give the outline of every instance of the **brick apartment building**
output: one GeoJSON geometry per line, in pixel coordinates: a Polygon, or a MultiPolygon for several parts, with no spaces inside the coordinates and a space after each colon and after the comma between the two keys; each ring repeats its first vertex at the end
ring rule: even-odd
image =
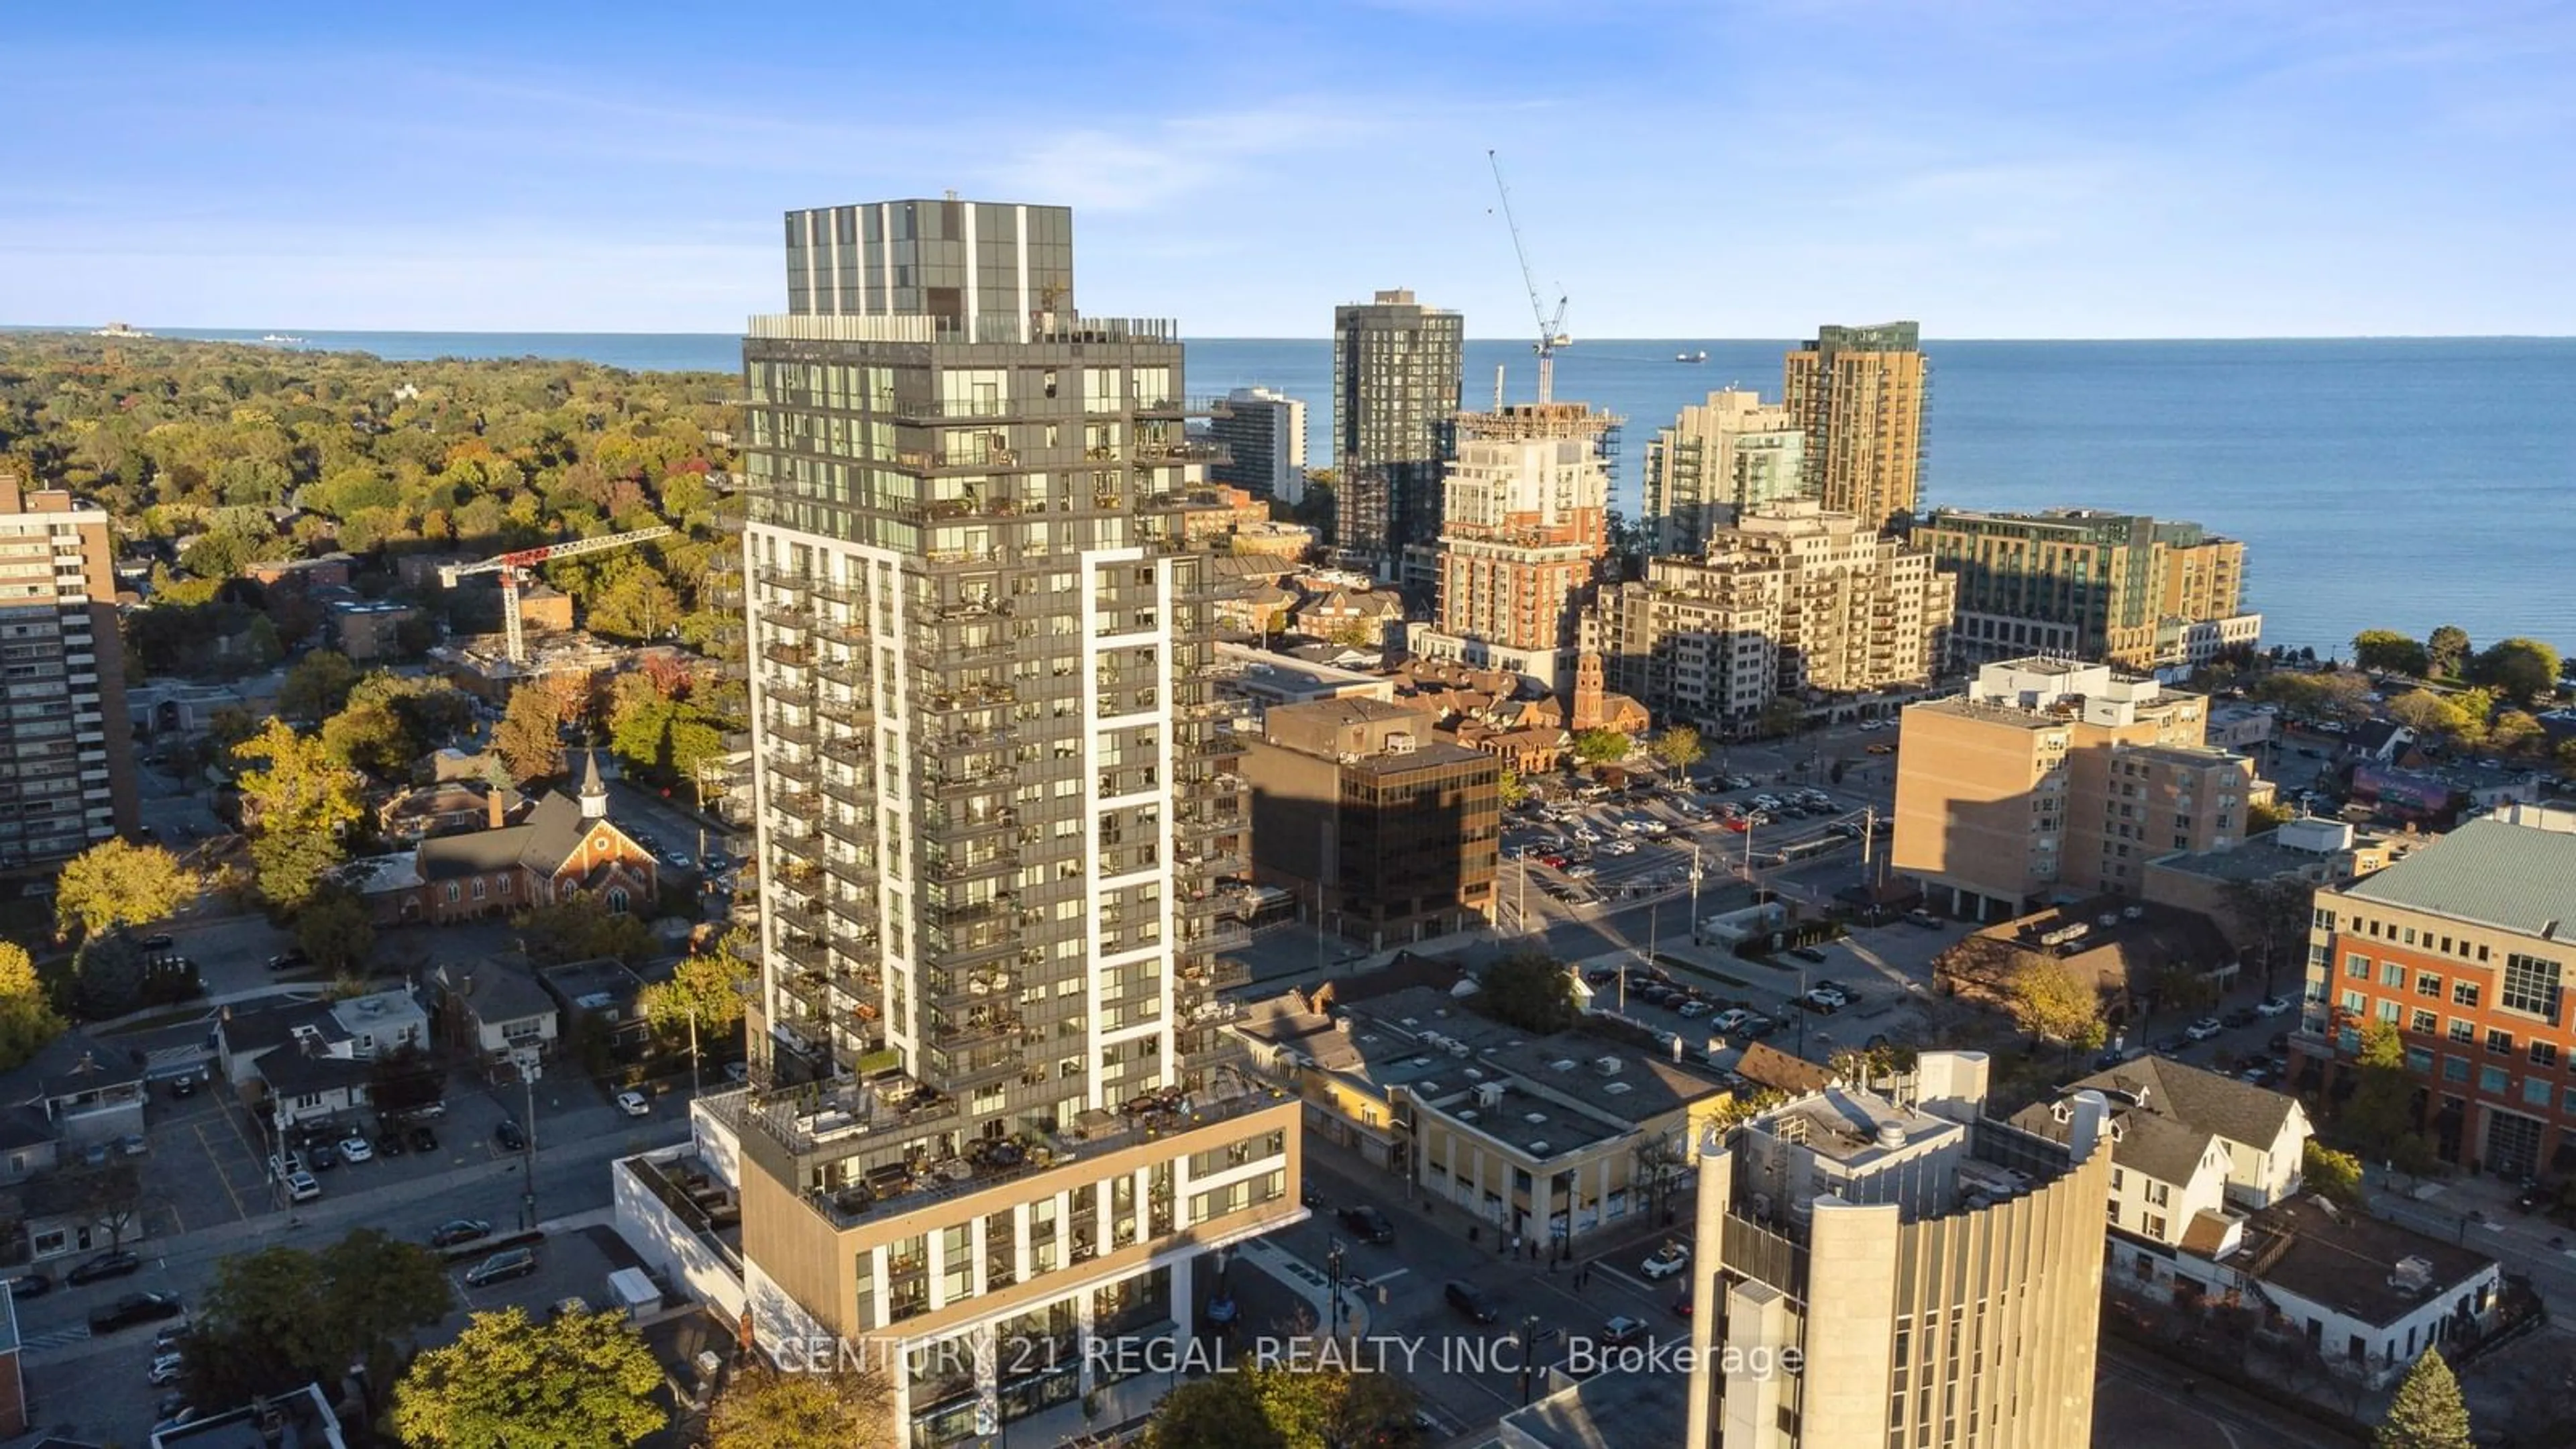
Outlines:
{"type": "Polygon", "coordinates": [[[2417,1084],[2414,1108],[2440,1159],[2512,1177],[2576,1173],[2576,1025],[2570,1023],[2563,984],[2576,961],[2576,811],[2516,805],[2500,816],[2474,820],[2370,877],[2317,891],[2311,936],[2303,1029],[2293,1040],[2297,1080],[2334,1087],[2347,1078],[2367,1024],[2386,1021],[2400,1030],[2417,1084]]]}

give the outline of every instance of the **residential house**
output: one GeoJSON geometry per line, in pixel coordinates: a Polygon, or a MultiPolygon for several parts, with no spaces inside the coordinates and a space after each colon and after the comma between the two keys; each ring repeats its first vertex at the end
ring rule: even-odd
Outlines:
{"type": "Polygon", "coordinates": [[[2344,737],[2341,749],[2344,756],[2353,760],[2366,760],[2384,764],[2404,764],[2418,738],[2413,730],[2392,720],[2372,719],[2359,724],[2344,737]]]}
{"type": "Polygon", "coordinates": [[[431,1045],[430,1018],[409,990],[395,989],[342,999],[332,1004],[332,1016],[347,1035],[348,1056],[365,1062],[409,1048],[426,1049],[431,1045]]]}
{"type": "Polygon", "coordinates": [[[597,899],[613,914],[651,907],[659,885],[655,856],[609,820],[609,798],[595,752],[590,753],[578,797],[551,791],[520,824],[424,840],[417,850],[417,866],[423,895],[421,915],[433,923],[507,915],[539,905],[564,903],[580,895],[597,899]]]}
{"type": "Polygon", "coordinates": [[[540,968],[537,974],[541,985],[557,1006],[560,1017],[577,1043],[597,1040],[604,1044],[612,1061],[629,1062],[641,1057],[652,1033],[638,1006],[644,983],[637,973],[615,958],[599,958],[540,968]]]}
{"type": "Polygon", "coordinates": [[[559,1011],[553,998],[533,976],[521,969],[488,961],[466,966],[444,962],[432,967],[426,984],[432,993],[442,1037],[458,1049],[473,1053],[488,1071],[507,1065],[515,1052],[532,1048],[541,1056],[552,1056],[559,1034],[559,1011]]]}
{"type": "Polygon", "coordinates": [[[505,829],[511,822],[512,815],[525,815],[525,805],[507,788],[460,781],[444,781],[396,793],[377,807],[379,834],[389,841],[405,843],[474,831],[505,829]]]}
{"type": "Polygon", "coordinates": [[[253,1110],[269,1117],[278,1127],[324,1119],[356,1109],[367,1102],[373,1068],[355,1055],[356,1038],[327,1002],[288,1000],[224,1009],[218,1020],[219,1049],[226,1079],[253,1110]]]}
{"type": "Polygon", "coordinates": [[[1261,583],[1245,592],[1218,599],[1213,606],[1219,628],[1249,634],[1273,634],[1286,630],[1298,595],[1275,583],[1261,583]]]}
{"type": "MultiPolygon", "coordinates": [[[[0,1082],[7,1106],[22,1109],[9,1136],[23,1140],[42,1133],[52,1142],[75,1149],[116,1141],[144,1130],[147,1064],[141,1055],[124,1047],[107,1045],[76,1027],[57,1036],[24,1065],[0,1082]]],[[[31,1143],[11,1150],[28,1153],[27,1174],[42,1169],[46,1152],[31,1143]]]]}

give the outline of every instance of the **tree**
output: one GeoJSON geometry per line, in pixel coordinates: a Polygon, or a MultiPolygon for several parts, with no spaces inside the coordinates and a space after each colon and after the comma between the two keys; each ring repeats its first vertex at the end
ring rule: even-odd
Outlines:
{"type": "Polygon", "coordinates": [[[294,929],[297,943],[322,970],[334,976],[352,971],[366,961],[374,943],[373,912],[361,895],[338,884],[325,884],[317,888],[297,915],[294,929]]]}
{"type": "Polygon", "coordinates": [[[2247,804],[2244,834],[2247,838],[2273,830],[2293,817],[2289,810],[2271,800],[2253,800],[2247,804]]]}
{"type": "Polygon", "coordinates": [[[1481,989],[1473,999],[1487,1015],[1528,1032],[1543,1033],[1570,1028],[1579,1018],[1572,976],[1560,961],[1541,952],[1520,952],[1496,962],[1483,974],[1481,989]]]}
{"type": "Polygon", "coordinates": [[[1798,700],[1789,695],[1777,695],[1765,703],[1758,718],[1757,733],[1764,738],[1782,738],[1798,733],[1804,723],[1804,709],[1798,700]]]}
{"type": "Polygon", "coordinates": [[[143,951],[133,940],[119,934],[90,937],[79,948],[74,961],[75,1002],[79,1013],[93,1020],[123,1015],[141,1005],[148,969],[143,951]]]}
{"type": "Polygon", "coordinates": [[[1506,808],[1518,806],[1528,802],[1531,792],[1517,770],[1507,766],[1501,770],[1498,781],[1498,802],[1506,808]]]}
{"type": "Polygon", "coordinates": [[[1248,1373],[1222,1373],[1179,1384],[1159,1402],[1141,1437],[1141,1449],[1200,1449],[1218,1444],[1233,1449],[1288,1449],[1285,1437],[1271,1424],[1264,1404],[1248,1373]]]}
{"type": "Polygon", "coordinates": [[[2008,985],[2008,1004],[2018,1028],[2036,1038],[2074,1045],[2102,1022],[2099,992],[2055,957],[2029,960],[2015,971],[2008,985]]]}
{"type": "Polygon", "coordinates": [[[66,1024],[54,1008],[47,988],[26,951],[14,942],[0,940],[0,1073],[11,1072],[24,1065],[65,1029],[66,1024]]]}
{"type": "Polygon", "coordinates": [[[1697,729],[1686,725],[1667,726],[1649,745],[1649,751],[1657,761],[1676,771],[1682,771],[1704,759],[1706,753],[1697,729]]]}
{"type": "Polygon", "coordinates": [[[57,939],[95,936],[119,926],[162,920],[197,895],[200,882],[170,851],[158,845],[136,845],[121,839],[109,839],[89,848],[65,864],[56,886],[57,939]]]}
{"type": "Polygon", "coordinates": [[[1143,1432],[1143,1449],[1201,1449],[1212,1444],[1234,1449],[1356,1449],[1360,1446],[1406,1446],[1422,1442],[1412,1422],[1416,1397],[1394,1374],[1352,1371],[1336,1366],[1262,1365],[1216,1374],[1180,1385],[1163,1399],[1143,1432]]]}
{"type": "Polygon", "coordinates": [[[564,758],[560,696],[542,684],[522,684],[513,690],[502,719],[493,731],[493,747],[519,784],[562,773],[564,758]]]}
{"type": "Polygon", "coordinates": [[[107,1233],[109,1250],[121,1247],[125,1234],[136,1226],[144,1204],[139,1170],[131,1160],[117,1160],[101,1165],[57,1174],[59,1201],[93,1230],[107,1233]]]}
{"type": "Polygon", "coordinates": [[[587,602],[586,624],[595,632],[644,642],[657,638],[675,623],[682,613],[681,602],[658,569],[641,560],[629,559],[594,590],[587,602]]]}
{"type": "Polygon", "coordinates": [[[2363,1027],[2354,1069],[2356,1085],[2340,1111],[2339,1123],[2345,1137],[2366,1156],[2394,1163],[2421,1155],[2422,1143],[2417,1133],[2416,1084],[2408,1066],[2403,1039],[2394,1023],[2374,1020],[2363,1027]]]}
{"type": "Polygon", "coordinates": [[[396,1341],[439,1320],[454,1302],[444,1263],[433,1251],[372,1229],[361,1229],[314,1253],[282,1245],[222,1259],[196,1315],[185,1351],[190,1394],[202,1402],[242,1402],[317,1381],[335,1384],[352,1362],[367,1364],[371,1385],[393,1372],[396,1341]]]}
{"type": "Polygon", "coordinates": [[[345,655],[333,650],[316,650],[304,656],[288,671],[276,697],[278,712],[288,718],[317,723],[340,711],[359,679],[359,670],[345,655]]]}
{"type": "Polygon", "coordinates": [[[664,1375],[645,1342],[613,1313],[571,1313],[544,1324],[532,1323],[521,1308],[476,1313],[455,1343],[421,1353],[397,1387],[392,1418],[395,1430],[412,1449],[487,1449],[502,1444],[518,1449],[622,1449],[665,1426],[668,1413],[652,1398],[664,1375]]]}
{"type": "Polygon", "coordinates": [[[2446,679],[2458,677],[2472,651],[2471,639],[2462,629],[2452,625],[2443,625],[2434,629],[2426,642],[2428,677],[2446,679]]]}
{"type": "Polygon", "coordinates": [[[2311,1136],[2303,1149],[2302,1179],[2305,1190],[2319,1193],[2347,1207],[2360,1208],[2363,1204],[2362,1163],[2356,1155],[2334,1149],[2311,1136]]]}
{"type": "Polygon", "coordinates": [[[646,985],[638,1000],[638,1010],[659,1032],[676,1033],[688,1031],[692,1023],[701,1036],[730,1031],[743,1017],[746,991],[756,974],[747,962],[722,947],[713,951],[688,955],[679,962],[671,979],[646,985]]]}
{"type": "Polygon", "coordinates": [[[379,1054],[370,1066],[369,1101],[380,1116],[396,1116],[443,1102],[446,1086],[446,1072],[430,1054],[418,1045],[406,1045],[379,1054]]]}
{"type": "Polygon", "coordinates": [[[765,1367],[748,1366],[738,1371],[709,1409],[707,1449],[845,1449],[849,1446],[898,1442],[892,1418],[892,1384],[871,1365],[816,1372],[781,1373],[765,1367]]]}
{"type": "Polygon", "coordinates": [[[2230,880],[2221,890],[2229,913],[2233,916],[2237,935],[2262,965],[2264,993],[2271,994],[2277,969],[2303,960],[2313,913],[2314,884],[2294,876],[2230,880]]]}
{"type": "Polygon", "coordinates": [[[2497,695],[2523,707],[2554,694],[2562,663],[2556,648],[2539,641],[2518,637],[2502,641],[2477,654],[2470,663],[2468,674],[2473,682],[2491,687],[2497,695]]]}
{"type": "Polygon", "coordinates": [[[624,960],[639,960],[650,951],[650,932],[641,919],[632,915],[612,913],[592,895],[579,895],[568,901],[533,908],[515,919],[531,958],[549,963],[612,957],[624,960]]]}
{"type": "Polygon", "coordinates": [[[2425,645],[2404,634],[2382,629],[2363,630],[2353,641],[2354,660],[2357,667],[2371,672],[2400,674],[2419,679],[2429,672],[2429,655],[2425,645]]]}
{"type": "Polygon", "coordinates": [[[2431,690],[2418,688],[2388,702],[2387,713],[2391,719],[2423,737],[2455,737],[2463,733],[2469,723],[2466,713],[2450,699],[2431,690]]]}
{"type": "Polygon", "coordinates": [[[2373,1439],[2373,1449],[2473,1449],[2470,1417],[2457,1380],[2438,1350],[2428,1348],[2403,1378],[2373,1439]]]}
{"type": "Polygon", "coordinates": [[[319,739],[301,736],[281,720],[271,719],[263,732],[235,747],[237,760],[265,760],[266,768],[246,771],[240,777],[245,819],[251,833],[250,851],[260,893],[279,910],[296,911],[310,899],[328,870],[345,858],[340,833],[364,817],[356,776],[319,739]]]}
{"type": "Polygon", "coordinates": [[[1606,729],[1591,729],[1578,732],[1574,738],[1574,750],[1577,758],[1586,763],[1615,763],[1626,758],[1632,746],[1628,736],[1606,729]]]}
{"type": "Polygon", "coordinates": [[[2537,717],[2523,710],[2507,709],[2496,716],[2488,732],[2488,746],[2504,754],[2518,754],[2546,749],[2548,739],[2547,730],[2537,717]]]}

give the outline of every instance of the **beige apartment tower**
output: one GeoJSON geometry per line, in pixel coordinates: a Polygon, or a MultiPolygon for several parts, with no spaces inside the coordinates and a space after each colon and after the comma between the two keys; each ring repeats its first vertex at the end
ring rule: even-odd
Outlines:
{"type": "Polygon", "coordinates": [[[1932,553],[1942,571],[1957,579],[1958,619],[1952,635],[1952,659],[1964,664],[2043,653],[2097,660],[2135,671],[2206,664],[2227,648],[2250,647],[2260,639],[2261,616],[2243,611],[2244,545],[2206,532],[2198,524],[2088,510],[2055,510],[2033,514],[1937,510],[1912,529],[1911,541],[1932,553]]]}
{"type": "Polygon", "coordinates": [[[1647,446],[1644,469],[1644,514],[1656,529],[1657,554],[1697,553],[1705,549],[1712,535],[1756,507],[1803,495],[1805,434],[1784,405],[1764,405],[1752,390],[1729,388],[1710,393],[1704,403],[1684,406],[1673,424],[1659,431],[1647,446]]]}
{"type": "Polygon", "coordinates": [[[1824,326],[1812,342],[1787,354],[1784,372],[1785,409],[1804,432],[1806,492],[1833,510],[1857,514],[1876,528],[1910,516],[1917,508],[1928,373],[1916,323],[1908,321],[1865,327],[1824,326]]]}
{"type": "Polygon", "coordinates": [[[2148,862],[2175,852],[2223,849],[2244,840],[2249,808],[2271,794],[2245,755],[2205,746],[2206,700],[2098,665],[2035,657],[1986,665],[1963,696],[1910,706],[1902,714],[1892,866],[1919,881],[1940,908],[1977,920],[2010,919],[2055,895],[2140,894],[2148,862]]]}
{"type": "Polygon", "coordinates": [[[1726,732],[1751,726],[1772,697],[1809,690],[1862,693],[1928,682],[1936,672],[1951,614],[1951,581],[1933,568],[1929,554],[1883,536],[1857,515],[1827,511],[1808,499],[1790,499],[1758,507],[1710,537],[1704,555],[1655,558],[1646,579],[1605,588],[1597,617],[1617,688],[1636,696],[1658,715],[1726,732]]]}
{"type": "Polygon", "coordinates": [[[7,710],[0,720],[0,873],[53,866],[99,842],[138,829],[139,812],[123,675],[109,515],[58,490],[26,491],[16,475],[0,471],[0,661],[5,661],[7,710]]]}
{"type": "Polygon", "coordinates": [[[1602,440],[1621,420],[1578,403],[1518,404],[1456,419],[1457,453],[1444,475],[1435,624],[1415,647],[1416,653],[1518,671],[1560,691],[1570,682],[1581,612],[1592,596],[1607,548],[1609,469],[1602,440]]]}
{"type": "Polygon", "coordinates": [[[1981,1052],[1925,1052],[1908,1093],[1894,1097],[1839,1083],[1788,1102],[1709,1142],[1699,1158],[1691,1331],[1693,1375],[1686,1443],[1696,1449],[2083,1449],[2091,1440],[2097,1337],[2112,1156],[2107,1103],[2097,1092],[2069,1100],[2064,1144],[1984,1115],[1987,1061],[1981,1052]],[[1763,1370],[1795,1349],[1797,1371],[1763,1370]]]}

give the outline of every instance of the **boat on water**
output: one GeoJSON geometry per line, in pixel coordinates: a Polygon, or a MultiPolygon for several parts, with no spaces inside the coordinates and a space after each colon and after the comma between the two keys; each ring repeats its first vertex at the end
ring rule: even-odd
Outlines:
{"type": "Polygon", "coordinates": [[[1705,363],[1708,358],[1708,353],[1704,350],[1695,352],[1686,352],[1678,353],[1675,360],[1680,363],[1690,364],[1705,363]]]}
{"type": "Polygon", "coordinates": [[[260,341],[267,344],[286,345],[303,345],[307,339],[290,335],[272,333],[262,337],[260,341]]]}
{"type": "Polygon", "coordinates": [[[92,335],[98,337],[128,339],[147,339],[153,336],[150,332],[132,327],[126,323],[118,321],[96,330],[92,335]]]}

